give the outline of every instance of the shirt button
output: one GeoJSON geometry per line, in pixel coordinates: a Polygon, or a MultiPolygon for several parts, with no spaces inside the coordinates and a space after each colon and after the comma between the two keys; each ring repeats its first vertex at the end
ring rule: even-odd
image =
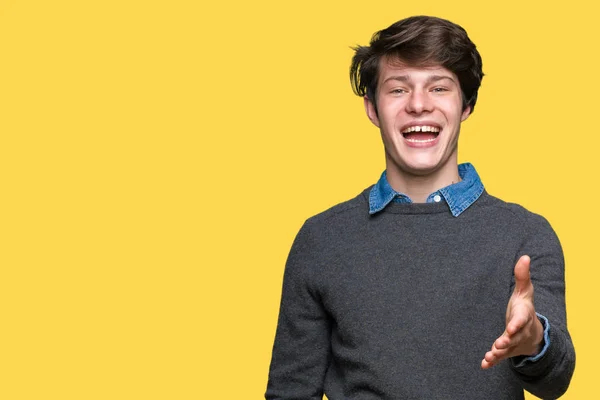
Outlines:
{"type": "Polygon", "coordinates": [[[433,199],[436,202],[440,202],[441,200],[441,196],[439,195],[435,195],[433,199]]]}

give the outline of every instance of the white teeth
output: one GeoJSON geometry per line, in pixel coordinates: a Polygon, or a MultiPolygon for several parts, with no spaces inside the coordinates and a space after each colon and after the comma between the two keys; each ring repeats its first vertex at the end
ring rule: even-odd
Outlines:
{"type": "Polygon", "coordinates": [[[441,130],[437,127],[431,126],[412,126],[402,131],[402,133],[417,132],[438,132],[441,130]]]}
{"type": "Polygon", "coordinates": [[[414,143],[425,143],[432,142],[436,140],[436,138],[432,138],[432,139],[419,140],[415,139],[405,139],[408,141],[414,143]]]}

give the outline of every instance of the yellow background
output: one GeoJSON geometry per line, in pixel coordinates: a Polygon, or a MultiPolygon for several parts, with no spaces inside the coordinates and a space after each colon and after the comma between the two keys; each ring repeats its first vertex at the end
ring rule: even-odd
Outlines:
{"type": "Polygon", "coordinates": [[[464,26],[483,55],[485,76],[474,115],[463,125],[459,159],[474,163],[490,194],[519,203],[549,219],[561,239],[566,254],[569,326],[577,349],[577,369],[566,399],[595,399],[598,346],[598,169],[600,138],[598,126],[598,12],[586,1],[571,1],[554,7],[545,2],[483,2],[325,1],[58,1],[3,1],[0,5],[0,201],[0,399],[261,399],[264,393],[276,324],[284,263],[294,236],[306,218],[352,196],[376,181],[385,165],[378,132],[364,116],[362,102],[351,91],[347,74],[353,46],[368,43],[371,34],[399,19],[416,14],[440,15],[464,26]]]}

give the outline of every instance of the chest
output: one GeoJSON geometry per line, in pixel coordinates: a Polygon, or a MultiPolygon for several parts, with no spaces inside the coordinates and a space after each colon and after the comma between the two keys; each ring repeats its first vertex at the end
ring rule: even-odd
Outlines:
{"type": "Polygon", "coordinates": [[[348,336],[365,337],[376,331],[408,330],[416,337],[427,332],[430,338],[430,331],[444,331],[451,327],[473,333],[472,328],[495,331],[496,327],[502,327],[504,314],[510,293],[515,258],[521,241],[502,226],[477,223],[441,224],[431,221],[406,218],[400,220],[365,227],[350,234],[329,252],[321,274],[321,297],[325,307],[336,322],[335,326],[348,336]]]}

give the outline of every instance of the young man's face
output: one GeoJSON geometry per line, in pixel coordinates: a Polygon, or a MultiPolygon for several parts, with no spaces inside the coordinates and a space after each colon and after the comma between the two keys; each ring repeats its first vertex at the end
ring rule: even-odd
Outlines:
{"type": "Polygon", "coordinates": [[[450,168],[456,169],[457,159],[457,145],[461,122],[467,118],[470,112],[470,107],[462,111],[462,97],[458,79],[455,74],[443,67],[412,67],[381,60],[377,96],[377,114],[372,102],[365,97],[365,107],[370,120],[380,129],[386,153],[386,167],[389,174],[429,175],[450,168]]]}

